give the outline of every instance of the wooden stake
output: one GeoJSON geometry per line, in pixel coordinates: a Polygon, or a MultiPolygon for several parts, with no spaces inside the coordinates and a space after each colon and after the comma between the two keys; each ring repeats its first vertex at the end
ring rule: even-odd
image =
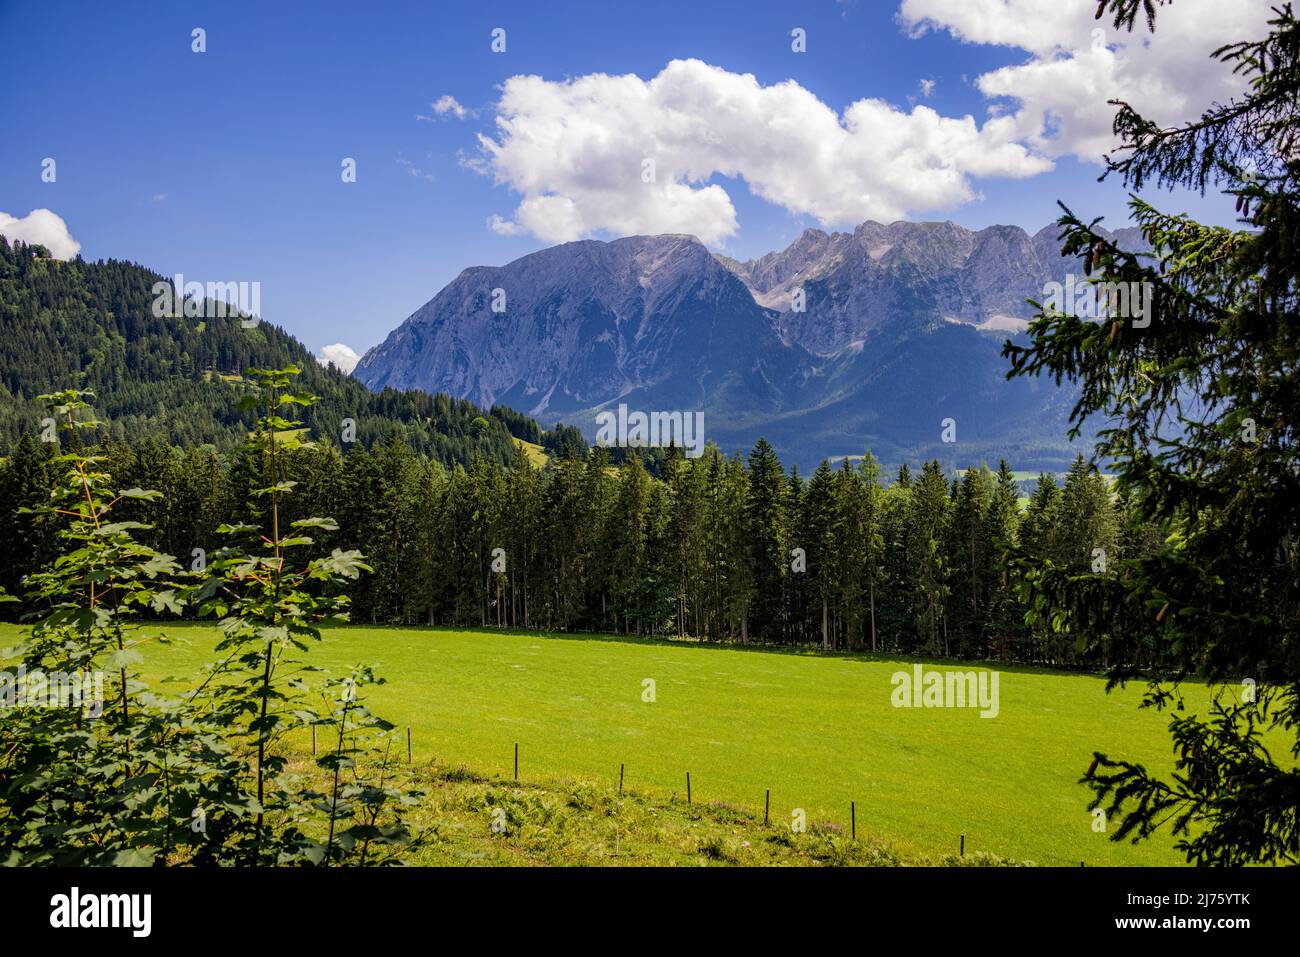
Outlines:
{"type": "Polygon", "coordinates": [[[851,836],[852,840],[856,841],[856,817],[855,802],[851,801],[851,836]]]}
{"type": "Polygon", "coordinates": [[[316,728],[314,724],[313,724],[311,729],[312,733],[312,753],[314,757],[317,753],[317,749],[316,728]]]}
{"type": "Polygon", "coordinates": [[[619,792],[620,798],[623,794],[624,784],[624,774],[625,766],[622,762],[620,765],[620,775],[619,792]]]}
{"type": "Polygon", "coordinates": [[[407,732],[408,756],[408,764],[412,762],[412,734],[411,727],[408,723],[407,732]]]}
{"type": "Polygon", "coordinates": [[[519,746],[516,741],[514,748],[514,778],[515,782],[518,782],[519,776],[519,765],[518,756],[519,746]]]}
{"type": "Polygon", "coordinates": [[[965,835],[963,833],[960,839],[960,856],[964,856],[965,835]]]}
{"type": "Polygon", "coordinates": [[[687,794],[688,800],[688,805],[691,804],[691,786],[690,773],[688,770],[686,773],[687,794]]]}
{"type": "Polygon", "coordinates": [[[765,794],[765,801],[764,824],[766,827],[769,822],[770,798],[770,789],[766,789],[765,794]]]}

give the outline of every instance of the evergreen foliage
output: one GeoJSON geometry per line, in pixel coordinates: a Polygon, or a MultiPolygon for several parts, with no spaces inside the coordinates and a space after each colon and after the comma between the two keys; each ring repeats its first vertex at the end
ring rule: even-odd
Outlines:
{"type": "MultiPolygon", "coordinates": [[[[1287,4],[1277,9],[1264,39],[1228,44],[1213,55],[1250,81],[1242,99],[1212,106],[1196,121],[1165,130],[1120,102],[1113,127],[1122,144],[1107,169],[1132,186],[1223,187],[1237,199],[1241,228],[1206,227],[1183,215],[1169,215],[1134,197],[1130,209],[1155,250],[1150,256],[1125,253],[1067,210],[1060,221],[1065,255],[1082,257],[1093,281],[1150,289],[1149,325],[1115,314],[1091,321],[1045,309],[1030,327],[1031,343],[1005,347],[1015,375],[1045,374],[1081,385],[1073,424],[1094,416],[1107,421],[1096,454],[1114,465],[1122,517],[1091,508],[1097,489],[1079,465],[1058,498],[1046,491],[1031,505],[1014,565],[1018,594],[1028,604],[1031,622],[1109,664],[1112,683],[1138,677],[1149,680],[1147,705],[1169,708],[1177,773],[1166,781],[1139,764],[1100,752],[1085,779],[1095,790],[1095,805],[1121,821],[1112,838],[1140,840],[1169,823],[1189,861],[1206,864],[1300,862],[1300,576],[1296,576],[1300,493],[1297,246],[1300,113],[1300,27],[1287,4]],[[1184,710],[1176,683],[1194,674],[1222,687],[1214,712],[1203,716],[1184,710]],[[1264,747],[1260,731],[1281,728],[1295,739],[1289,761],[1264,747]],[[1111,544],[1127,554],[1101,569],[1088,565],[1082,551],[1111,544]],[[1147,530],[1166,530],[1169,546],[1153,549],[1147,530]]],[[[1103,0],[1096,13],[1131,29],[1140,11],[1152,30],[1164,0],[1103,0]]]]}

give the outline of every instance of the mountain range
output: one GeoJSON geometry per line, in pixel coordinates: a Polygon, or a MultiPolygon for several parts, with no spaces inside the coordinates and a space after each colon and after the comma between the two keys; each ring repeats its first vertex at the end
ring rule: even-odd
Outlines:
{"type": "MultiPolygon", "coordinates": [[[[1021,334],[1046,283],[1083,268],[1062,258],[1054,225],[1031,235],[1016,225],[970,230],[949,222],[866,222],[850,233],[807,230],[787,248],[743,263],[712,252],[692,236],[679,234],[578,241],[544,249],[500,267],[469,267],[364,356],[352,374],[368,387],[443,391],[483,406],[507,404],[549,425],[564,420],[594,438],[596,414],[620,404],[643,411],[703,411],[706,437],[728,452],[747,449],[761,435],[800,467],[870,449],[887,464],[935,456],[959,466],[1008,457],[1021,468],[1062,468],[1082,446],[1064,440],[1074,393],[1044,380],[1007,380],[1001,343],[1021,334]],[[956,443],[942,441],[943,420],[955,420],[956,443]]],[[[1114,234],[1121,247],[1142,249],[1140,230],[1127,228],[1114,234]]]]}

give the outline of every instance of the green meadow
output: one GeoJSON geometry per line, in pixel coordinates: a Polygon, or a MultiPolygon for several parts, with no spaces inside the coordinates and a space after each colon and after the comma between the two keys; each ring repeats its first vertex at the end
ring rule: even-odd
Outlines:
{"type": "MultiPolygon", "coordinates": [[[[1093,829],[1088,790],[1078,783],[1095,749],[1137,760],[1162,773],[1173,767],[1165,715],[1139,708],[1140,686],[1106,692],[1100,677],[1000,667],[999,714],[983,719],[977,708],[894,708],[892,675],[913,669],[914,660],[828,655],[609,637],[360,625],[333,630],[307,655],[312,664],[338,673],[354,663],[373,663],[388,682],[369,693],[373,709],[403,729],[410,724],[416,764],[432,760],[510,779],[518,742],[521,782],[580,781],[617,790],[620,763],[626,767],[626,787],[667,802],[684,800],[688,770],[694,802],[721,802],[762,815],[765,791],[770,789],[773,824],[788,823],[795,808],[803,808],[809,823],[828,822],[847,828],[854,801],[858,832],[887,841],[905,854],[955,854],[964,833],[966,853],[985,852],[1051,866],[1179,864],[1171,837],[1137,846],[1115,843],[1093,829]],[[654,680],[654,702],[645,701],[646,678],[654,680]]],[[[217,631],[208,625],[147,625],[145,634],[166,633],[175,643],[145,645],[144,677],[180,689],[211,659],[217,631]]],[[[1188,686],[1187,707],[1204,712],[1210,695],[1204,686],[1188,686]]],[[[973,670],[983,666],[935,661],[926,669],[973,670]]],[[[0,648],[12,642],[18,629],[0,625],[0,648]]],[[[308,737],[296,743],[309,753],[308,737]]]]}

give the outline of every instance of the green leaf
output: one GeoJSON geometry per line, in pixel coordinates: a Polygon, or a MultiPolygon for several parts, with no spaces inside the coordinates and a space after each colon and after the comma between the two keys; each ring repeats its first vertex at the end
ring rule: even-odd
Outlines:
{"type": "Polygon", "coordinates": [[[155,490],[144,490],[137,487],[119,491],[118,496],[122,498],[145,500],[154,500],[162,497],[162,493],[155,490]]]}

